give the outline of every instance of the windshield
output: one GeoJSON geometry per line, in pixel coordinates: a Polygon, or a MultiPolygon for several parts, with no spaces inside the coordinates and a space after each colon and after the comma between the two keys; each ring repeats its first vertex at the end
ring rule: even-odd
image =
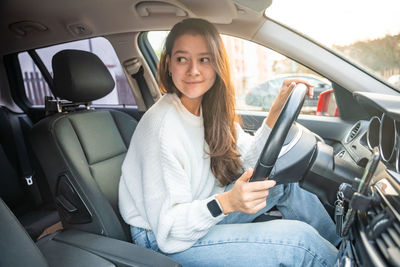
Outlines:
{"type": "Polygon", "coordinates": [[[400,89],[400,0],[383,0],[379,1],[365,0],[306,0],[302,1],[290,0],[276,0],[265,12],[266,16],[308,36],[319,43],[330,48],[388,83],[398,90],[400,89]]]}

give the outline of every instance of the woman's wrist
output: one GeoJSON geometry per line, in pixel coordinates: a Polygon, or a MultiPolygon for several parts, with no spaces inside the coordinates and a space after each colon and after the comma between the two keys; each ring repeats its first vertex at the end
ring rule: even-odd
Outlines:
{"type": "Polygon", "coordinates": [[[283,107],[286,102],[288,96],[286,94],[282,93],[280,93],[277,97],[273,103],[270,108],[266,122],[267,126],[271,129],[273,128],[276,122],[283,107]]]}
{"type": "Polygon", "coordinates": [[[215,197],[218,201],[221,207],[224,214],[225,215],[229,214],[230,213],[234,212],[234,210],[231,204],[231,202],[229,196],[229,191],[228,191],[215,196],[215,197]]]}

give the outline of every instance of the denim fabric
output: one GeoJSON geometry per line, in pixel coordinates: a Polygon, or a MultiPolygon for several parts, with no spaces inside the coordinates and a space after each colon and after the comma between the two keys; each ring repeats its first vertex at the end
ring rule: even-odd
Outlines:
{"type": "Polygon", "coordinates": [[[139,246],[151,249],[155,251],[159,251],[158,247],[154,233],[150,230],[145,229],[131,226],[131,232],[132,238],[135,242],[139,246]]]}
{"type": "MultiPolygon", "coordinates": [[[[228,215],[218,224],[211,228],[209,232],[195,243],[192,247],[182,252],[171,254],[165,254],[185,266],[313,266],[333,266],[337,255],[336,245],[340,242],[340,238],[336,235],[334,223],[316,196],[300,188],[297,183],[285,185],[278,185],[270,190],[267,200],[267,207],[256,214],[248,214],[237,212],[228,215]],[[260,214],[269,210],[276,205],[285,219],[254,223],[250,223],[260,214]]],[[[153,232],[147,230],[131,226],[132,236],[138,245],[161,252],[158,248],[153,232]]],[[[226,190],[230,190],[234,185],[230,185],[226,190]]]]}

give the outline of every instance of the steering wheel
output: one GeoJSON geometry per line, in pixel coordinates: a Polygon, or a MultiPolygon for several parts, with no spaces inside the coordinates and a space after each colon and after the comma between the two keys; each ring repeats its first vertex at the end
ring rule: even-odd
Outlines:
{"type": "MultiPolygon", "coordinates": [[[[252,182],[265,180],[270,174],[277,160],[281,149],[290,129],[290,128],[300,112],[302,106],[304,102],[307,91],[306,85],[299,83],[292,91],[281,112],[266,142],[259,158],[252,176],[249,181],[252,182]]],[[[276,181],[278,185],[280,181],[276,181]]]]}

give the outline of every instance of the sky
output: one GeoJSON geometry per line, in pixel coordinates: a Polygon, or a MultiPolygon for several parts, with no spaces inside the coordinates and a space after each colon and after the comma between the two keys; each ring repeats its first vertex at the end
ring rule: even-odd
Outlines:
{"type": "Polygon", "coordinates": [[[272,4],[266,11],[266,15],[307,35],[313,39],[321,43],[330,47],[334,44],[337,45],[348,45],[356,41],[380,38],[388,34],[392,35],[400,33],[400,0],[321,0],[275,0],[272,4]]]}

